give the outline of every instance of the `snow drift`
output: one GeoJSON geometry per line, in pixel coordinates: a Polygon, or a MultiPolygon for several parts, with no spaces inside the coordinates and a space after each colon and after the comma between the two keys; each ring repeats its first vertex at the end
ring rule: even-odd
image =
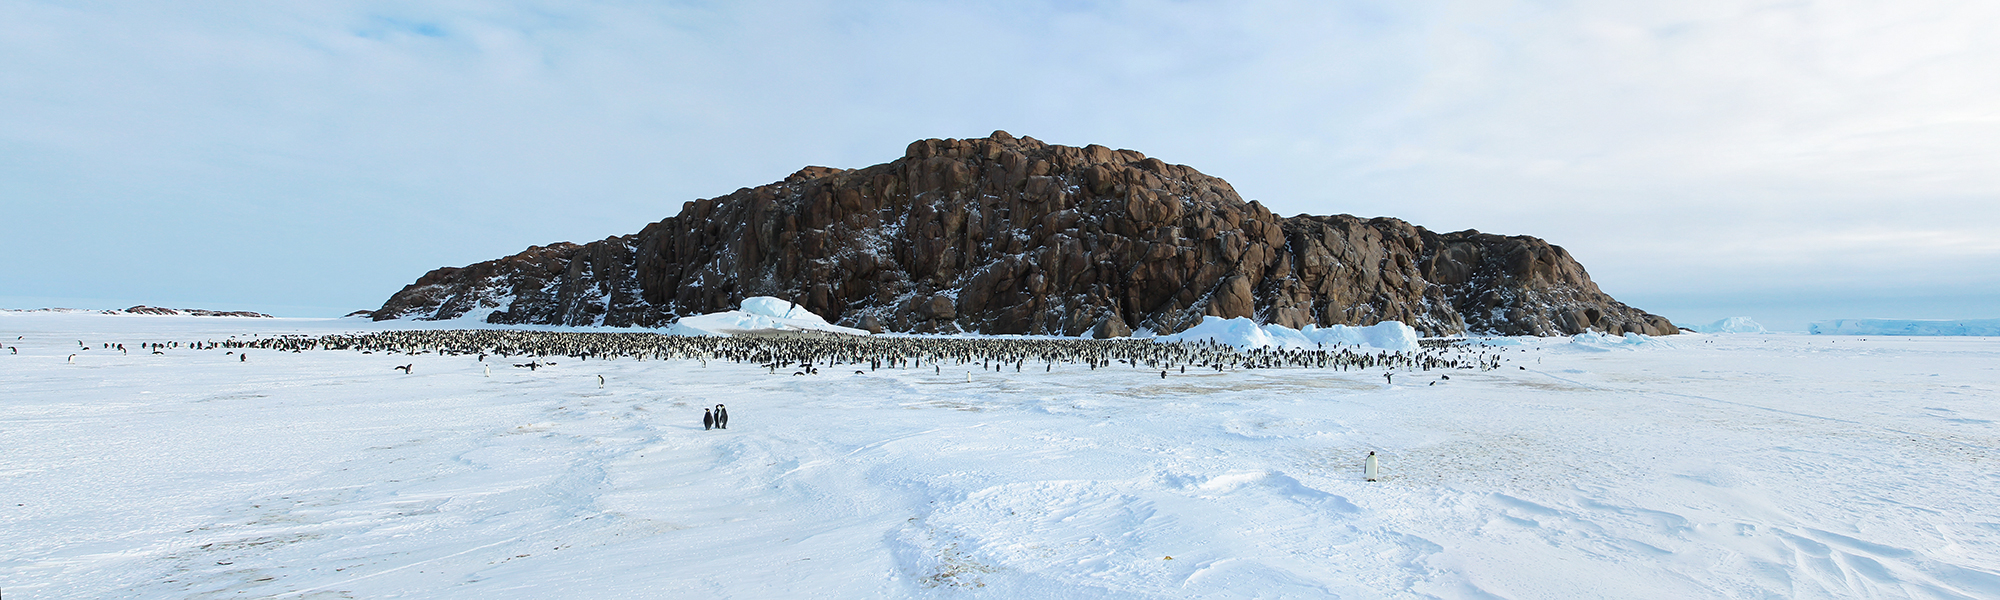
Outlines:
{"type": "Polygon", "coordinates": [[[2000,336],[2000,319],[1954,320],[1845,319],[1812,322],[1809,326],[1809,333],[1819,335],[1895,335],[1918,336],[2000,336]]]}

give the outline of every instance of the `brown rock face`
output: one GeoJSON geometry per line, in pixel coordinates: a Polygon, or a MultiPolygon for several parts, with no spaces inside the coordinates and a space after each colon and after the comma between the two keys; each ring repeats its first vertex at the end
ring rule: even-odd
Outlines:
{"type": "Polygon", "coordinates": [[[1536,238],[1465,232],[1440,234],[1391,218],[1362,219],[1346,215],[1277,217],[1256,202],[1244,202],[1224,180],[1127,150],[1055,146],[997,131],[987,139],[915,141],[900,160],[853,171],[810,166],[777,183],[683,204],[682,212],[633,234],[584,244],[560,243],[469,266],[434,270],[390,298],[373,318],[451,319],[469,315],[494,323],[579,325],[662,326],[681,316],[733,309],[746,297],[766,295],[791,299],[834,323],[888,331],[1128,335],[1132,327],[1172,333],[1199,322],[1201,316],[1244,317],[1290,326],[1404,322],[1429,335],[1475,332],[1554,335],[1590,330],[1668,335],[1677,331],[1667,319],[1623,305],[1601,292],[1566,251],[1536,238]]]}

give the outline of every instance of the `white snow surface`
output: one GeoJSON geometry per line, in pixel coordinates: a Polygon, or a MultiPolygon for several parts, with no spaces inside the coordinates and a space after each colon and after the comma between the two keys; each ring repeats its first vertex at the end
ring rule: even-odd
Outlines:
{"type": "Polygon", "coordinates": [[[1171,374],[1145,369],[1031,365],[1022,371],[830,368],[802,377],[742,363],[559,359],[533,372],[460,356],[309,352],[141,351],[137,343],[388,328],[340,319],[237,319],[5,313],[1,321],[0,396],[0,588],[9,599],[80,598],[1431,598],[1997,598],[2000,583],[2000,337],[1832,338],[1790,334],[1672,338],[1509,338],[1499,371],[1401,372],[1283,369],[1171,374]],[[703,431],[701,408],[727,404],[730,429],[703,431]],[[1363,482],[1361,460],[1377,451],[1387,480],[1363,482]]]}
{"type": "Polygon", "coordinates": [[[683,317],[662,332],[671,335],[735,335],[778,332],[815,331],[869,336],[869,331],[829,324],[821,317],[789,301],[772,297],[752,297],[744,300],[739,310],[683,317]]]}
{"type": "Polygon", "coordinates": [[[1300,330],[1275,324],[1261,325],[1248,318],[1241,317],[1229,319],[1206,315],[1202,322],[1178,333],[1154,338],[1158,342],[1213,342],[1242,349],[1255,348],[1314,349],[1324,346],[1329,348],[1339,345],[1364,346],[1387,350],[1412,351],[1417,350],[1419,337],[1412,327],[1396,321],[1385,321],[1375,325],[1355,327],[1336,325],[1325,328],[1309,325],[1300,330]]]}
{"type": "Polygon", "coordinates": [[[1689,328],[1700,333],[1767,333],[1766,329],[1750,317],[1730,317],[1705,325],[1698,325],[1689,328]]]}
{"type": "Polygon", "coordinates": [[[2000,336],[2000,319],[1944,320],[1869,319],[1840,319],[1809,323],[1809,333],[1827,335],[1970,336],[2000,336]]]}

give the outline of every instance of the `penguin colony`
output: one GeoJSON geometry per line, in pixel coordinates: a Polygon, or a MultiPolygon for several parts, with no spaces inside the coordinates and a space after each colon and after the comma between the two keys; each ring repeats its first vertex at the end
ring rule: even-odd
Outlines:
{"type": "Polygon", "coordinates": [[[1061,339],[866,337],[833,334],[785,336],[686,337],[644,333],[550,332],[502,330],[412,330],[315,336],[295,335],[189,343],[188,348],[284,351],[333,350],[411,354],[519,356],[538,359],[514,366],[532,369],[542,357],[653,360],[727,361],[789,371],[796,375],[818,375],[820,366],[852,365],[870,370],[977,365],[983,370],[998,371],[1011,366],[1017,373],[1032,362],[1051,370],[1055,364],[1087,365],[1091,369],[1120,367],[1185,373],[1188,368],[1222,371],[1250,369],[1297,368],[1352,370],[1382,368],[1403,370],[1498,369],[1504,357],[1500,350],[1446,340],[1426,340],[1417,351],[1397,352],[1346,346],[1311,349],[1240,349],[1210,342],[1158,343],[1143,339],[1061,339]]]}

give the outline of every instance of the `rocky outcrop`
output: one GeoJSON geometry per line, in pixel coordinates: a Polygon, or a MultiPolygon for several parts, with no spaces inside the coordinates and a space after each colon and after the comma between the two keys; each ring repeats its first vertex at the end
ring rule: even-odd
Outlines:
{"type": "Polygon", "coordinates": [[[265,318],[276,318],[271,315],[247,311],[218,311],[202,309],[177,309],[145,306],[141,305],[121,310],[112,310],[102,311],[106,314],[130,314],[180,316],[206,316],[229,317],[265,318]]]}
{"type": "Polygon", "coordinates": [[[631,234],[584,244],[558,243],[485,263],[434,270],[390,298],[373,319],[477,319],[495,323],[661,327],[680,316],[733,309],[745,297],[766,295],[790,298],[833,323],[875,331],[1004,333],[1121,336],[1140,328],[1165,333],[1191,326],[1203,316],[1246,317],[1289,326],[1404,322],[1429,335],[1475,332],[1548,335],[1595,331],[1668,335],[1677,330],[1668,320],[1624,305],[1601,292],[1567,251],[1535,238],[1465,231],[1439,234],[1393,218],[1363,219],[1346,215],[1278,217],[1257,202],[1246,202],[1223,180],[1128,150],[1059,146],[997,132],[985,139],[915,141],[902,159],[854,171],[810,166],[776,183],[685,203],[679,214],[631,234]]]}

